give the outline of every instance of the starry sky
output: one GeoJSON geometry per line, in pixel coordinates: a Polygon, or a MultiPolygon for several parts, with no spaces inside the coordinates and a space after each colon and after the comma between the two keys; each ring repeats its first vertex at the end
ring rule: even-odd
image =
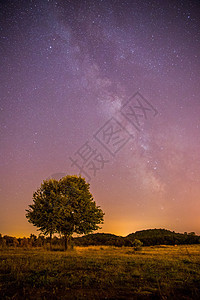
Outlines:
{"type": "Polygon", "coordinates": [[[200,235],[200,88],[199,80],[200,64],[200,3],[196,0],[187,1],[137,0],[60,0],[16,1],[6,0],[0,4],[0,139],[0,233],[18,236],[27,236],[38,231],[25,219],[25,210],[32,201],[33,193],[45,179],[52,178],[58,179],[65,175],[80,174],[88,180],[95,200],[105,213],[104,225],[100,231],[123,235],[140,230],[151,228],[164,228],[181,232],[195,232],[200,235]]]}

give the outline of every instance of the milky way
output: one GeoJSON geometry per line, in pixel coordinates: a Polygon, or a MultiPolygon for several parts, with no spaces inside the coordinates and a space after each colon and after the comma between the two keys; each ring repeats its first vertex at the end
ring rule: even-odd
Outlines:
{"type": "Polygon", "coordinates": [[[149,228],[165,228],[181,232],[194,231],[200,234],[200,88],[199,80],[200,62],[200,1],[120,1],[116,0],[88,1],[20,1],[2,1],[0,5],[0,57],[1,63],[0,84],[1,143],[0,226],[0,233],[21,236],[37,232],[25,219],[25,210],[32,201],[32,194],[40,185],[44,179],[54,177],[58,179],[65,174],[82,174],[90,183],[92,193],[96,202],[105,211],[105,223],[101,231],[125,235],[134,231],[149,228]]]}

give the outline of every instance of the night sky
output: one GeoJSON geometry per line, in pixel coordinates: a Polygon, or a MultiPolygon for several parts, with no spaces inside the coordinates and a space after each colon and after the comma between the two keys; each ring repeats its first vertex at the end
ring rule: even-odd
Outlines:
{"type": "Polygon", "coordinates": [[[0,138],[0,232],[7,235],[27,236],[38,231],[25,219],[25,211],[32,202],[32,195],[45,179],[54,177],[58,179],[65,175],[82,174],[90,183],[92,193],[96,202],[105,212],[105,221],[101,231],[122,235],[148,228],[164,228],[181,232],[195,232],[200,235],[200,54],[200,1],[130,1],[120,0],[57,1],[39,0],[41,1],[3,0],[0,5],[0,123],[1,127],[0,138]]]}

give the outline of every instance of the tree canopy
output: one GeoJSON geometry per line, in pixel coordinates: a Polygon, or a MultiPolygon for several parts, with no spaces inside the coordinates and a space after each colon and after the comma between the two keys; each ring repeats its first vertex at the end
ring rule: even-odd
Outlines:
{"type": "Polygon", "coordinates": [[[90,185],[80,176],[72,176],[68,175],[59,180],[52,179],[43,181],[40,188],[33,194],[33,203],[26,212],[27,220],[39,229],[44,234],[50,234],[50,241],[53,233],[61,233],[65,238],[65,248],[67,248],[70,239],[73,233],[82,234],[87,234],[100,228],[99,225],[103,223],[104,212],[97,206],[89,189],[90,185]]]}

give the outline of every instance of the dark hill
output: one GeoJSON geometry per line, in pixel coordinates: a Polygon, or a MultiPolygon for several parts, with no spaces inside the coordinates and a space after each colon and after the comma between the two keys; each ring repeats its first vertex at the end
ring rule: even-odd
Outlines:
{"type": "Polygon", "coordinates": [[[131,246],[133,241],[136,239],[141,240],[144,246],[155,245],[159,245],[164,244],[164,245],[187,244],[196,244],[200,243],[200,237],[196,235],[193,232],[188,234],[186,233],[183,234],[168,230],[164,229],[146,229],[148,230],[137,231],[126,236],[127,237],[118,236],[113,234],[99,233],[86,235],[81,237],[77,237],[73,239],[75,245],[85,246],[92,245],[102,245],[125,246],[131,246]]]}
{"type": "Polygon", "coordinates": [[[129,234],[126,238],[131,240],[138,239],[142,241],[144,245],[157,245],[164,244],[168,245],[181,244],[192,244],[199,243],[200,241],[200,237],[195,235],[193,232],[188,234],[186,233],[182,234],[180,233],[176,233],[173,231],[168,230],[164,229],[146,229],[148,230],[136,231],[135,233],[129,234]]]}
{"type": "Polygon", "coordinates": [[[95,234],[91,234],[80,237],[75,238],[73,239],[76,245],[88,246],[89,245],[106,245],[123,246],[124,244],[124,239],[123,237],[112,234],[102,233],[97,233],[95,234]]]}

